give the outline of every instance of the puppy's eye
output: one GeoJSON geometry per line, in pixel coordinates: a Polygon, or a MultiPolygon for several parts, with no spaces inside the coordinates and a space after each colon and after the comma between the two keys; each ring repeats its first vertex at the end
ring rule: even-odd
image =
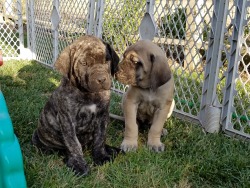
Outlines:
{"type": "Polygon", "coordinates": [[[135,61],[134,63],[138,66],[142,66],[142,62],[140,61],[135,61]]]}
{"type": "Polygon", "coordinates": [[[139,69],[141,70],[145,70],[144,69],[143,65],[141,61],[137,61],[139,62],[136,62],[135,66],[136,70],[140,70],[139,69]]]}
{"type": "Polygon", "coordinates": [[[80,61],[79,63],[84,66],[88,65],[87,64],[87,62],[85,61],[80,61]]]}

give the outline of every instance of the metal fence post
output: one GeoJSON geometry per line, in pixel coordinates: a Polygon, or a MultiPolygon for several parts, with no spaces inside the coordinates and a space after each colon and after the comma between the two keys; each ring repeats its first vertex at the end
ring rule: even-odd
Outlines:
{"type": "MultiPolygon", "coordinates": [[[[238,68],[240,57],[240,49],[241,41],[243,33],[244,25],[248,24],[246,19],[245,19],[247,14],[246,11],[247,7],[246,4],[246,0],[240,0],[242,1],[238,1],[237,0],[235,17],[233,25],[233,31],[230,50],[229,57],[229,62],[226,78],[226,83],[224,91],[223,104],[222,115],[221,120],[223,127],[222,126],[223,131],[231,131],[236,132],[236,131],[233,127],[232,122],[231,124],[232,114],[235,109],[233,105],[234,97],[235,96],[237,92],[235,88],[235,80],[238,76],[238,68]]],[[[238,130],[238,134],[242,135],[243,133],[239,131],[238,130]]]]}
{"type": "Polygon", "coordinates": [[[59,53],[58,46],[58,37],[59,33],[58,30],[60,19],[61,19],[59,13],[59,0],[54,0],[53,3],[53,7],[51,17],[52,28],[53,40],[53,62],[55,62],[59,53]]]}
{"type": "Polygon", "coordinates": [[[31,9],[29,0],[27,0],[26,3],[26,17],[27,21],[26,26],[27,34],[26,32],[27,36],[27,47],[28,48],[24,49],[23,56],[24,54],[27,58],[28,59],[33,59],[33,51],[31,49],[31,37],[32,39],[30,30],[31,26],[31,22],[30,24],[32,17],[31,19],[30,13],[30,9],[31,9]]]}
{"type": "Polygon", "coordinates": [[[31,52],[31,57],[32,59],[36,59],[36,54],[35,37],[36,39],[35,30],[35,22],[34,5],[34,1],[32,0],[27,0],[26,5],[26,6],[28,10],[26,13],[27,19],[27,42],[28,48],[31,52]]]}
{"type": "Polygon", "coordinates": [[[152,15],[154,14],[154,12],[155,0],[147,0],[146,5],[146,12],[152,15]]]}
{"type": "Polygon", "coordinates": [[[218,99],[216,91],[217,87],[219,69],[222,64],[221,59],[221,50],[223,45],[224,39],[224,30],[226,22],[226,17],[228,8],[229,0],[215,0],[214,3],[215,3],[213,12],[212,23],[212,27],[210,32],[209,45],[207,53],[206,62],[205,72],[204,77],[204,82],[202,90],[202,97],[200,109],[199,119],[202,125],[207,132],[218,132],[220,128],[220,117],[221,109],[218,103],[218,99]]]}
{"type": "Polygon", "coordinates": [[[93,33],[94,21],[95,4],[95,0],[89,0],[89,5],[88,14],[87,23],[86,34],[92,35],[91,34],[93,33]]]}
{"type": "Polygon", "coordinates": [[[97,4],[96,13],[95,24],[94,35],[100,38],[102,38],[102,29],[103,17],[104,11],[105,1],[103,0],[98,0],[97,4]]]}
{"type": "Polygon", "coordinates": [[[146,11],[139,27],[139,31],[140,39],[144,39],[153,40],[155,36],[156,32],[156,26],[154,18],[154,10],[155,0],[147,0],[146,3],[146,11]]]}
{"type": "Polygon", "coordinates": [[[18,21],[18,25],[19,41],[20,57],[24,56],[25,52],[24,54],[24,38],[23,27],[22,12],[22,8],[21,1],[19,0],[16,3],[17,11],[18,21]]]}
{"type": "Polygon", "coordinates": [[[192,0],[187,4],[189,4],[186,9],[187,18],[186,19],[186,31],[185,42],[187,47],[185,49],[185,56],[184,66],[188,68],[189,70],[193,70],[196,69],[202,60],[202,58],[200,54],[199,55],[199,50],[196,45],[198,43],[202,43],[202,32],[201,28],[202,18],[202,7],[204,3],[204,0],[192,0]],[[193,45],[191,48],[189,46],[193,45]]]}

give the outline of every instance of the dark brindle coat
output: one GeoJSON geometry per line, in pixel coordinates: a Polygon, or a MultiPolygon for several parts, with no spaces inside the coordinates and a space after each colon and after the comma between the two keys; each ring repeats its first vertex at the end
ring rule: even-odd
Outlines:
{"type": "Polygon", "coordinates": [[[116,67],[120,59],[110,45],[104,43],[98,38],[91,36],[85,36],[78,39],[61,53],[56,62],[55,66],[63,75],[60,86],[55,90],[43,109],[40,116],[38,127],[34,132],[32,140],[34,145],[46,151],[58,150],[62,151],[66,156],[66,164],[78,174],[86,175],[90,169],[83,157],[83,153],[82,148],[86,146],[92,146],[92,153],[93,159],[96,164],[101,164],[112,159],[112,157],[118,153],[119,149],[105,145],[106,129],[109,122],[109,104],[110,98],[111,76],[115,73],[116,67]]]}

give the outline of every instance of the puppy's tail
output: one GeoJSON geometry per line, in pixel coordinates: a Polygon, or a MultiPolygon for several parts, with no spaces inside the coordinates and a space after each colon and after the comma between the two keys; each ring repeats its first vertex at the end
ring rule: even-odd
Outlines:
{"type": "Polygon", "coordinates": [[[46,146],[40,141],[38,134],[36,129],[33,133],[31,141],[31,144],[37,147],[38,148],[42,148],[46,146]]]}
{"type": "Polygon", "coordinates": [[[31,143],[31,144],[39,149],[43,152],[49,154],[51,154],[51,151],[47,151],[49,150],[47,146],[42,143],[38,135],[38,131],[36,130],[35,130],[32,136],[31,143]]]}
{"type": "Polygon", "coordinates": [[[169,112],[167,116],[167,119],[171,116],[175,106],[175,100],[173,98],[172,104],[171,104],[169,112]]]}

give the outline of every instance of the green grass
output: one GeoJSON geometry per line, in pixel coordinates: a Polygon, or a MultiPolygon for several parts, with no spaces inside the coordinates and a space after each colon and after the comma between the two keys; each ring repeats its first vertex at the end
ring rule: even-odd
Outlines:
{"type": "MultiPolygon", "coordinates": [[[[140,133],[139,148],[138,152],[132,152],[125,155],[118,156],[113,163],[108,163],[103,166],[94,166],[89,151],[86,151],[85,156],[91,167],[91,173],[86,177],[81,177],[75,176],[73,172],[64,165],[62,157],[56,154],[52,155],[45,155],[30,144],[31,135],[36,127],[39,114],[49,96],[59,83],[60,75],[56,74],[53,70],[46,68],[36,62],[18,61],[7,61],[0,69],[0,81],[1,89],[4,94],[12,120],[15,133],[19,140],[23,155],[25,172],[28,187],[39,188],[84,188],[90,188],[94,187],[101,188],[113,187],[117,188],[138,187],[138,188],[153,187],[159,188],[164,187],[236,187],[250,187],[250,144],[242,141],[229,138],[222,134],[204,134],[199,126],[185,122],[173,117],[167,122],[165,126],[168,130],[169,134],[161,139],[166,144],[166,151],[161,153],[150,152],[145,146],[146,138],[146,133],[140,133]]],[[[112,120],[108,132],[107,143],[115,146],[119,146],[122,140],[123,128],[122,122],[112,120]]],[[[112,100],[118,100],[120,99],[112,96],[112,100]]]]}

